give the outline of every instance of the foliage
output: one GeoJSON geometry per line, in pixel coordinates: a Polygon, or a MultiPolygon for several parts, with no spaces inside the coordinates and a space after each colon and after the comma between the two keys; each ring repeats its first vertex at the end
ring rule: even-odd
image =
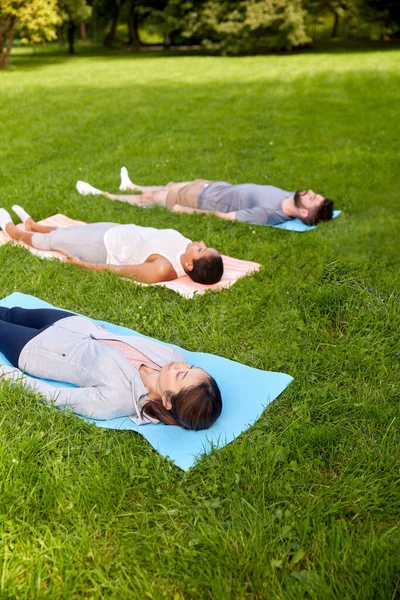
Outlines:
{"type": "Polygon", "coordinates": [[[205,19],[208,25],[224,38],[223,46],[226,50],[235,51],[249,50],[271,46],[270,37],[272,33],[274,37],[273,47],[289,49],[293,47],[303,46],[311,41],[305,30],[305,12],[302,7],[302,0],[244,0],[237,2],[235,7],[232,2],[226,2],[224,10],[220,10],[223,5],[215,0],[207,2],[205,19]]]}
{"type": "Polygon", "coordinates": [[[36,42],[55,39],[56,35],[56,27],[60,22],[60,17],[58,13],[57,0],[1,0],[0,5],[0,67],[7,67],[9,62],[9,57],[15,32],[25,41],[36,42]],[[8,45],[7,50],[5,47],[7,41],[8,45]]]}
{"type": "Polygon", "coordinates": [[[86,0],[58,0],[59,6],[63,20],[68,21],[72,21],[76,22],[87,21],[90,17],[92,13],[92,7],[87,4],[86,0]]]}
{"type": "Polygon", "coordinates": [[[399,402],[399,299],[400,279],[398,179],[399,175],[399,49],[348,51],[340,46],[340,52],[235,58],[172,56],[151,53],[135,56],[115,50],[112,58],[99,48],[82,49],[79,62],[51,49],[16,49],[14,71],[1,73],[2,152],[0,174],[4,208],[20,203],[37,219],[60,211],[82,220],[119,222],[178,229],[191,239],[202,239],[227,254],[262,263],[263,269],[226,290],[187,300],[164,288],[136,286],[109,273],[97,273],[54,261],[43,261],[17,246],[0,246],[0,295],[18,291],[34,295],[59,306],[122,325],[193,350],[211,352],[262,369],[285,371],[295,377],[290,387],[266,409],[255,425],[225,448],[203,457],[195,469],[183,474],[134,433],[98,429],[69,414],[47,408],[17,386],[2,385],[0,444],[0,556],[2,597],[25,600],[51,598],[120,600],[125,598],[184,599],[384,600],[396,598],[400,589],[399,402]],[[147,185],[203,177],[236,182],[258,182],[295,190],[305,186],[332,196],[343,215],[304,234],[169,212],[161,208],[139,209],[103,198],[78,196],[74,186],[78,178],[110,191],[118,190],[120,166],[127,165],[133,180],[147,185]]]}
{"type": "Polygon", "coordinates": [[[90,18],[92,11],[92,7],[87,4],[86,0],[58,0],[59,6],[63,20],[67,25],[67,30],[69,49],[69,54],[74,54],[74,43],[76,27],[78,23],[82,23],[86,21],[90,18]]]}
{"type": "Polygon", "coordinates": [[[165,45],[178,44],[202,44],[206,50],[227,54],[244,53],[258,53],[268,50],[289,50],[307,45],[314,41],[317,23],[331,27],[331,37],[350,36],[376,36],[375,31],[377,27],[385,39],[395,34],[399,30],[400,12],[398,0],[92,0],[94,13],[93,22],[101,28],[108,27],[105,45],[111,47],[115,42],[118,23],[124,23],[128,31],[128,42],[137,52],[140,48],[139,27],[164,37],[165,45]]]}
{"type": "Polygon", "coordinates": [[[156,13],[151,13],[149,23],[159,24],[164,31],[169,34],[178,34],[187,39],[201,41],[206,49],[228,53],[246,52],[270,47],[290,49],[294,47],[305,45],[311,41],[305,30],[305,13],[301,0],[238,0],[232,1],[202,0],[198,2],[170,0],[165,9],[156,13]]]}
{"type": "Polygon", "coordinates": [[[364,10],[364,14],[367,20],[373,23],[378,22],[380,26],[380,35],[381,39],[387,39],[392,34],[400,31],[400,4],[398,0],[365,0],[364,10]]]}

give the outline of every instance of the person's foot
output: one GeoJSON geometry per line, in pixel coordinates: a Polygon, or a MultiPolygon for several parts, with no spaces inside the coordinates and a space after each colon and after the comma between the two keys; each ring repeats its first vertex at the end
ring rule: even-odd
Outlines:
{"type": "Polygon", "coordinates": [[[1,229],[6,232],[6,227],[9,223],[13,224],[13,222],[11,216],[7,210],[3,208],[0,208],[0,229],[1,229]]]}
{"type": "Polygon", "coordinates": [[[77,181],[76,186],[77,191],[82,195],[102,195],[103,193],[102,191],[94,187],[88,183],[81,181],[77,181]]]}
{"type": "Polygon", "coordinates": [[[26,226],[28,221],[30,220],[33,221],[29,214],[19,205],[14,205],[13,204],[12,209],[15,213],[26,226]]]}
{"type": "Polygon", "coordinates": [[[131,189],[135,188],[133,183],[130,179],[126,167],[122,167],[120,173],[121,182],[119,188],[122,191],[126,191],[127,189],[131,189]]]}

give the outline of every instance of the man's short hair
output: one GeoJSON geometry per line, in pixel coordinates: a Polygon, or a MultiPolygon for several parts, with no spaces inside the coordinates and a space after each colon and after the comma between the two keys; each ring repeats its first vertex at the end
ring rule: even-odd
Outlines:
{"type": "Polygon", "coordinates": [[[333,200],[325,197],[322,203],[315,211],[311,211],[309,218],[311,220],[310,225],[316,225],[320,221],[327,221],[332,219],[333,215],[333,200]]]}
{"type": "Polygon", "coordinates": [[[223,274],[224,268],[222,258],[220,255],[214,255],[212,256],[206,256],[193,261],[193,269],[187,273],[192,280],[198,283],[209,285],[219,282],[223,274]]]}
{"type": "MultiPolygon", "coordinates": [[[[301,218],[302,221],[308,225],[316,225],[320,221],[327,221],[332,219],[333,215],[333,200],[325,197],[320,206],[310,210],[306,218],[301,218]]],[[[297,190],[294,196],[294,203],[296,207],[304,208],[302,204],[302,199],[301,197],[304,192],[297,190]]]]}

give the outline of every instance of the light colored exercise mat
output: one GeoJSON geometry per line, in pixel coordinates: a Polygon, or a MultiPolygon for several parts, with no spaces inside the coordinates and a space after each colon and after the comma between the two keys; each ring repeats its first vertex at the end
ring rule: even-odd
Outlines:
{"type": "MultiPolygon", "coordinates": [[[[222,278],[218,283],[211,285],[205,285],[194,282],[188,275],[169,281],[152,284],[166,287],[178,293],[187,298],[193,298],[197,295],[203,294],[209,290],[220,290],[229,287],[235,283],[239,278],[257,271],[261,268],[260,264],[255,262],[242,260],[227,256],[222,255],[224,266],[224,273],[222,278]]],[[[71,219],[65,215],[61,214],[57,214],[38,222],[51,227],[67,227],[75,225],[84,225],[84,222],[71,219]]],[[[32,253],[43,258],[57,258],[61,260],[65,260],[65,255],[60,252],[54,251],[44,251],[36,249],[22,242],[16,242],[26,248],[32,253]]],[[[0,245],[10,242],[11,238],[5,233],[0,230],[0,245]]],[[[132,279],[129,280],[139,285],[147,286],[147,284],[136,282],[132,279]]],[[[23,230],[23,224],[17,226],[23,230]]]]}

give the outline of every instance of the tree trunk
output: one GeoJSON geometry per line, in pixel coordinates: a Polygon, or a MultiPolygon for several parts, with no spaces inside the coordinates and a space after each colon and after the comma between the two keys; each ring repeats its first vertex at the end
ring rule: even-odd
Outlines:
{"type": "Polygon", "coordinates": [[[75,54],[74,43],[76,25],[74,21],[70,20],[68,23],[67,29],[68,45],[69,48],[68,53],[72,55],[75,54]]]}
{"type": "Polygon", "coordinates": [[[5,41],[4,32],[4,23],[1,22],[1,19],[0,22],[0,68],[3,68],[4,52],[5,41]]]}
{"type": "Polygon", "coordinates": [[[64,47],[65,42],[64,37],[63,25],[62,25],[58,27],[58,40],[60,49],[63,49],[64,47]]]}
{"type": "Polygon", "coordinates": [[[170,35],[169,34],[165,34],[164,37],[164,41],[163,46],[164,44],[164,50],[170,50],[172,43],[172,39],[170,35]]]}
{"type": "Polygon", "coordinates": [[[387,33],[389,25],[389,21],[386,17],[382,22],[381,24],[382,26],[380,38],[380,41],[386,41],[391,38],[389,37],[387,33]]]}
{"type": "Polygon", "coordinates": [[[135,9],[135,0],[130,0],[129,12],[128,17],[129,38],[128,42],[130,46],[132,52],[136,53],[140,52],[140,40],[138,32],[138,17],[137,13],[135,9]]]}
{"type": "Polygon", "coordinates": [[[1,27],[0,34],[0,68],[8,68],[10,61],[10,56],[12,48],[12,43],[13,43],[16,18],[12,17],[9,23],[9,27],[7,33],[5,32],[5,28],[1,27]],[[5,49],[5,40],[7,36],[7,46],[5,49]]]}
{"type": "Polygon", "coordinates": [[[107,35],[104,40],[104,46],[108,48],[112,47],[115,37],[118,20],[121,6],[121,1],[119,0],[115,0],[114,6],[114,10],[113,19],[109,33],[107,35]]]}
{"type": "Polygon", "coordinates": [[[87,37],[86,26],[87,25],[83,22],[81,22],[80,25],[80,30],[81,40],[83,45],[88,46],[89,44],[87,37]]]}
{"type": "Polygon", "coordinates": [[[334,14],[334,23],[331,37],[333,38],[337,38],[339,34],[339,26],[340,18],[338,13],[336,11],[334,14]]]}

